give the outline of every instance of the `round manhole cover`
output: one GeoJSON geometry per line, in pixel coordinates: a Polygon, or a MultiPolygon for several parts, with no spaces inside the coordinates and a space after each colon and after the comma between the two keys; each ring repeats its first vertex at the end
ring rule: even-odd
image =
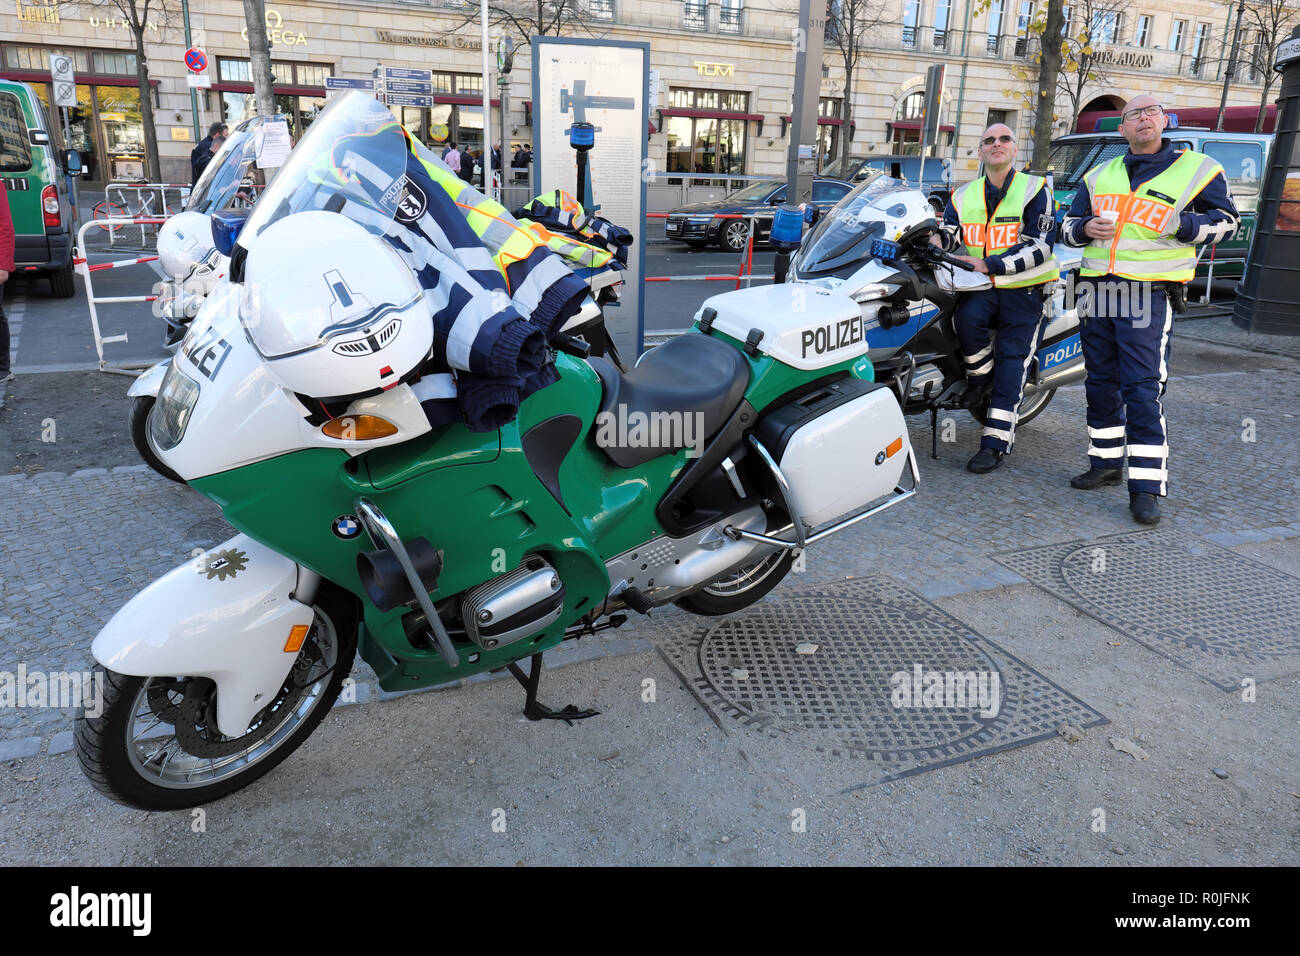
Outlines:
{"type": "Polygon", "coordinates": [[[1010,717],[1010,701],[1001,699],[1006,683],[997,664],[961,630],[946,621],[880,598],[869,601],[823,595],[805,595],[716,625],[699,638],[698,659],[700,670],[719,695],[757,723],[831,734],[840,745],[857,752],[893,752],[959,745],[959,751],[990,734],[999,717],[1010,717]],[[799,644],[817,644],[815,653],[798,653],[799,644]]]}
{"type": "Polygon", "coordinates": [[[1296,608],[1293,600],[1288,606],[1282,594],[1260,601],[1259,569],[1244,562],[1225,562],[1220,555],[1197,553],[1147,540],[1113,541],[1076,548],[1060,558],[1061,580],[1107,619],[1123,622],[1125,631],[1137,628],[1155,636],[1218,655],[1237,657],[1276,657],[1295,653],[1294,628],[1296,608]]]}

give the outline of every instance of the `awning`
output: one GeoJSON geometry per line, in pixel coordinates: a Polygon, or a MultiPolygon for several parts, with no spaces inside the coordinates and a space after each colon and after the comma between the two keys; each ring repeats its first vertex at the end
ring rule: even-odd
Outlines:
{"type": "MultiPolygon", "coordinates": [[[[138,87],[138,80],[132,76],[77,73],[76,78],[77,85],[100,85],[126,87],[138,87]]],[[[21,70],[0,71],[0,79],[31,83],[48,83],[52,81],[51,74],[47,71],[21,70]]],[[[151,78],[149,82],[151,87],[157,87],[160,80],[151,78]]]]}
{"type": "MultiPolygon", "coordinates": [[[[913,121],[887,121],[887,126],[896,129],[913,130],[920,131],[922,128],[922,121],[917,120],[913,121]]],[[[938,128],[942,131],[955,132],[955,127],[951,125],[942,125],[938,128]]]]}
{"type": "MultiPolygon", "coordinates": [[[[818,116],[818,125],[843,125],[843,120],[838,118],[822,117],[818,116]]],[[[792,118],[789,114],[781,117],[782,123],[787,124],[792,123],[792,118]]]]}
{"type": "MultiPolygon", "coordinates": [[[[327,94],[325,88],[273,84],[273,94],[310,96],[323,97],[327,94]]],[[[215,82],[210,85],[210,89],[217,92],[231,92],[251,94],[255,91],[253,85],[248,83],[228,82],[221,83],[215,82]]]]}
{"type": "Polygon", "coordinates": [[[664,108],[657,111],[661,116],[676,116],[696,118],[705,118],[728,119],[751,121],[762,121],[764,118],[762,114],[714,110],[675,108],[664,108]]]}

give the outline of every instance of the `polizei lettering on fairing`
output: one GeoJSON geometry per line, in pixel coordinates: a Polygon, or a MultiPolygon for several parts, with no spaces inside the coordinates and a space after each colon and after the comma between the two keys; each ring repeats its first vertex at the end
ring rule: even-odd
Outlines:
{"type": "Polygon", "coordinates": [[[807,358],[810,352],[819,355],[847,347],[863,342],[863,328],[862,319],[858,317],[803,330],[801,338],[802,357],[807,358]]]}
{"type": "Polygon", "coordinates": [[[1081,353],[1081,342],[1079,336],[1075,335],[1054,347],[1042,350],[1039,354],[1040,368],[1044,371],[1069,361],[1081,353]]]}

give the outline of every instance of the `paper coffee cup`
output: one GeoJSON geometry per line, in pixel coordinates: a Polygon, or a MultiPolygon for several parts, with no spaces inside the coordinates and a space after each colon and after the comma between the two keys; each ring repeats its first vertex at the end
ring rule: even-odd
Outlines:
{"type": "Polygon", "coordinates": [[[1103,222],[1110,224],[1116,223],[1118,219],[1118,212],[1114,210],[1103,210],[1098,214],[1098,218],[1103,222]]]}

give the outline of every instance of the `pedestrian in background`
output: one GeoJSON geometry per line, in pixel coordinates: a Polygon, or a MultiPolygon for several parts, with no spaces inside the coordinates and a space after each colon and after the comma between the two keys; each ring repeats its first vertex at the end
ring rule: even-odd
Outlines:
{"type": "Polygon", "coordinates": [[[1191,150],[1176,150],[1164,135],[1169,119],[1159,101],[1151,95],[1137,95],[1125,105],[1118,130],[1129,143],[1128,151],[1087,172],[1061,227],[1065,244],[1082,248],[1081,285],[1090,295],[1080,297],[1081,346],[1085,358],[1089,470],[1071,479],[1073,488],[1088,490],[1119,483],[1127,457],[1131,514],[1137,522],[1152,526],[1160,520],[1159,498],[1167,494],[1169,446],[1162,400],[1167,385],[1169,341],[1174,315],[1185,310],[1185,284],[1195,276],[1198,244],[1229,240],[1241,222],[1230,195],[1223,167],[1211,157],[1191,150]]]}
{"type": "Polygon", "coordinates": [[[455,141],[451,141],[441,157],[445,164],[455,173],[460,174],[462,157],[457,148],[455,141]]]}
{"type": "Polygon", "coordinates": [[[4,181],[0,178],[0,383],[7,382],[12,376],[10,361],[10,337],[8,321],[3,309],[3,286],[14,268],[15,234],[4,181]]]}
{"type": "Polygon", "coordinates": [[[196,184],[213,151],[211,147],[214,139],[219,135],[225,136],[229,127],[224,123],[216,122],[209,127],[208,134],[192,151],[190,158],[192,173],[192,185],[196,184]]]}
{"type": "Polygon", "coordinates": [[[197,160],[193,162],[193,170],[194,180],[192,184],[197,184],[197,180],[202,176],[203,172],[216,154],[220,151],[228,135],[228,128],[223,124],[213,133],[206,153],[199,156],[197,160]]]}

